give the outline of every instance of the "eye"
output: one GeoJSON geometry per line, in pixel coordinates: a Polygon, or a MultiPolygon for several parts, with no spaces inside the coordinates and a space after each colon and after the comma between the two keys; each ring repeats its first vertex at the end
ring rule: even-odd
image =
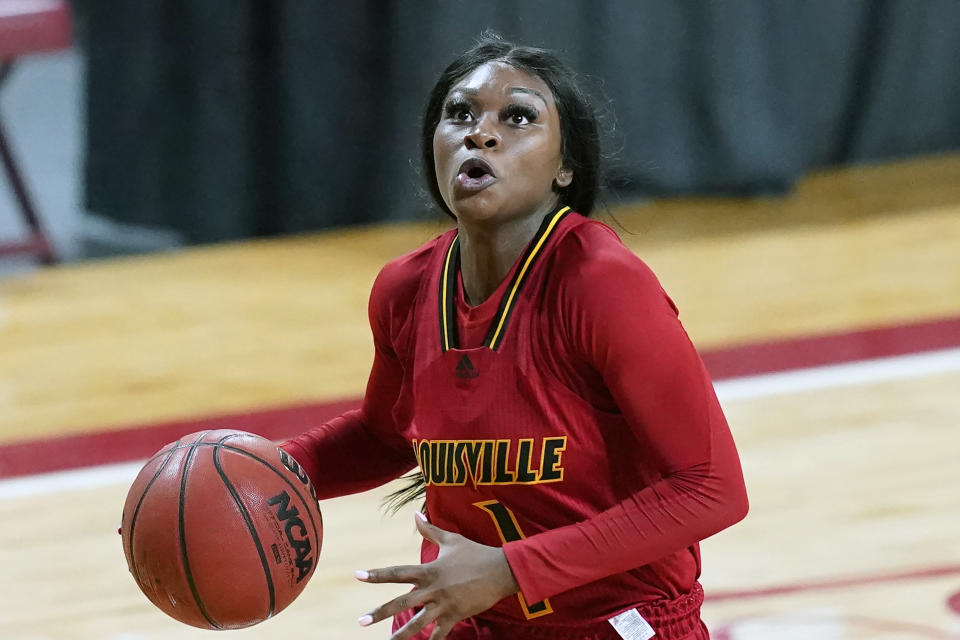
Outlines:
{"type": "Polygon", "coordinates": [[[460,122],[467,122],[471,120],[473,116],[470,110],[470,104],[462,100],[452,100],[445,105],[445,116],[450,119],[460,122]]]}
{"type": "Polygon", "coordinates": [[[529,124],[536,121],[539,115],[538,110],[530,105],[518,104],[510,104],[505,111],[506,120],[512,124],[517,125],[522,125],[529,124]]]}

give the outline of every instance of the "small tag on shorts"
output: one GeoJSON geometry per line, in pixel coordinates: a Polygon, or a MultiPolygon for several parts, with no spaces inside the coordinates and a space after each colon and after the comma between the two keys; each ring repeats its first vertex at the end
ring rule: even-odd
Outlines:
{"type": "Polygon", "coordinates": [[[620,636],[625,640],[648,640],[655,635],[655,631],[651,626],[640,614],[636,609],[631,609],[620,614],[608,620],[620,636]]]}

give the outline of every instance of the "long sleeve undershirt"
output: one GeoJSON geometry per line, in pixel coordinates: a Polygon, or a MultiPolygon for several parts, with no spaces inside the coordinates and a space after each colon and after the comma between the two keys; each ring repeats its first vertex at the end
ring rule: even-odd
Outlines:
{"type": "Polygon", "coordinates": [[[361,408],[305,432],[281,445],[305,468],[320,499],[342,496],[371,489],[391,481],[418,465],[411,446],[400,434],[401,425],[396,424],[394,409],[399,399],[403,381],[403,368],[394,345],[401,339],[399,334],[409,318],[418,286],[421,264],[428,252],[422,249],[393,261],[382,270],[374,285],[369,299],[368,314],[374,341],[374,359],[361,408]]]}
{"type": "MultiPolygon", "coordinates": [[[[506,557],[528,603],[535,602],[613,574],[639,567],[692,545],[745,517],[747,500],[737,451],[707,373],[679,320],[675,308],[648,267],[621,244],[609,228],[590,221],[572,230],[557,249],[569,252],[557,281],[558,322],[573,358],[571,384],[602,405],[601,410],[621,412],[652,466],[643,472],[659,479],[607,510],[583,521],[505,544],[506,557]]],[[[282,445],[306,469],[321,499],[365,490],[389,481],[417,465],[409,444],[400,436],[394,408],[402,391],[403,325],[410,313],[428,251],[424,248],[386,266],[374,286],[369,308],[376,353],[362,408],[301,435],[282,445]]]]}
{"type": "Polygon", "coordinates": [[[610,229],[594,223],[565,239],[572,254],[564,263],[577,266],[561,278],[560,315],[568,339],[583,368],[582,383],[585,396],[610,397],[641,445],[659,480],[589,520],[505,544],[506,555],[527,601],[531,603],[618,572],[644,565],[670,553],[688,547],[744,518],[748,505],[738,454],[709,377],[678,318],[676,309],[650,269],[618,241],[610,229]]]}

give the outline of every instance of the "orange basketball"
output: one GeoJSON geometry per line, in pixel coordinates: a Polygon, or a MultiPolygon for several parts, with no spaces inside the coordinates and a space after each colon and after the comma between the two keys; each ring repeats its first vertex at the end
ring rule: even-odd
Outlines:
{"type": "Polygon", "coordinates": [[[138,585],[154,605],[181,622],[207,629],[236,629],[256,624],[280,612],[298,596],[315,570],[322,539],[322,521],[315,494],[305,472],[286,453],[262,437],[240,431],[218,430],[193,433],[165,446],[145,464],[129,491],[124,506],[121,533],[128,567],[138,585]]]}

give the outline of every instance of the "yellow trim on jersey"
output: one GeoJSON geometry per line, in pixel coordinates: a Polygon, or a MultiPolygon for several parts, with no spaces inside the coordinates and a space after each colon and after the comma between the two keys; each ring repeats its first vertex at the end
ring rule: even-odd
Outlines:
{"type": "Polygon", "coordinates": [[[502,330],[514,298],[523,280],[525,273],[547,239],[549,237],[552,230],[565,213],[569,211],[570,206],[561,209],[555,214],[547,228],[540,238],[525,262],[510,292],[505,306],[500,316],[498,325],[488,345],[492,348],[497,342],[498,337],[502,330]]]}
{"type": "MultiPolygon", "coordinates": [[[[544,217],[538,230],[520,258],[521,264],[515,273],[500,300],[498,309],[483,344],[493,350],[497,350],[504,336],[514,304],[517,300],[525,279],[534,266],[553,232],[563,218],[572,210],[566,206],[544,217]]],[[[456,312],[454,301],[456,288],[455,279],[460,266],[459,234],[455,234],[447,250],[442,264],[443,272],[439,280],[441,290],[438,296],[441,318],[441,347],[444,352],[460,348],[456,312]]]]}
{"type": "Polygon", "coordinates": [[[453,251],[458,239],[458,233],[454,238],[449,247],[444,262],[441,292],[442,298],[442,304],[443,342],[443,346],[444,350],[450,350],[450,345],[448,324],[449,320],[447,311],[448,307],[447,297],[448,283],[449,265],[453,251]]]}

